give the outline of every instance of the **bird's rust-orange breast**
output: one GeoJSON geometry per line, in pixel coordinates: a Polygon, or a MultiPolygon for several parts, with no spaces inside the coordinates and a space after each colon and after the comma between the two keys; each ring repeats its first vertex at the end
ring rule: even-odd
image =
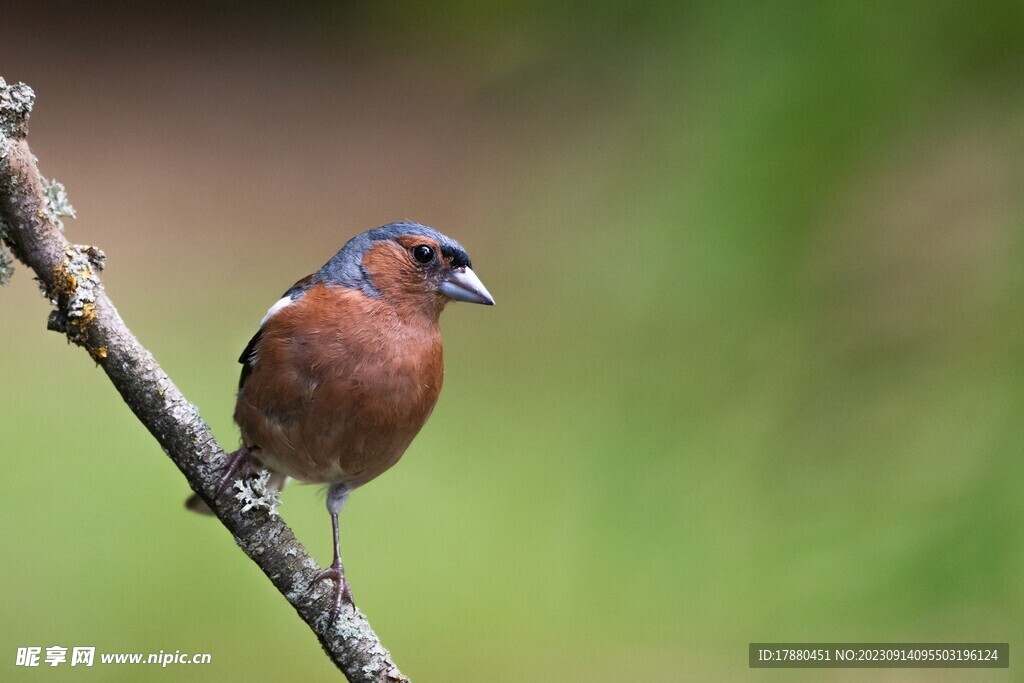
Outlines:
{"type": "Polygon", "coordinates": [[[443,353],[436,316],[414,314],[354,289],[318,284],[267,320],[255,348],[254,367],[239,392],[235,413],[246,446],[254,447],[256,457],[267,466],[302,481],[317,483],[348,482],[353,488],[366,483],[396,463],[429,416],[437,400],[443,380],[443,353]]]}

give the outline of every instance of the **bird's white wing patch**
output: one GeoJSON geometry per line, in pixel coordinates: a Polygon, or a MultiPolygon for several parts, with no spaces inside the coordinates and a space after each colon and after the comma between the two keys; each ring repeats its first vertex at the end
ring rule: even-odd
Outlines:
{"type": "Polygon", "coordinates": [[[261,329],[271,317],[284,308],[293,303],[293,299],[289,296],[285,296],[272,305],[260,323],[261,329]]]}

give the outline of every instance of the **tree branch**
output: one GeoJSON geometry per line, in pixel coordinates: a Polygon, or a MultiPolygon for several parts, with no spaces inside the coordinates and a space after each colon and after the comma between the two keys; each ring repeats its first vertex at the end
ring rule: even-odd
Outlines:
{"type": "Polygon", "coordinates": [[[17,259],[32,269],[54,307],[47,327],[63,332],[73,342],[83,347],[104,371],[133,412],[185,476],[190,486],[211,508],[249,558],[256,563],[314,632],[327,654],[351,682],[407,682],[361,612],[342,612],[331,630],[326,630],[332,593],[330,583],[311,584],[319,566],[282,520],[258,508],[243,514],[241,504],[228,494],[215,501],[213,494],[219,469],[224,465],[224,452],[199,414],[130,331],[105,293],[99,274],[103,266],[103,253],[94,247],[69,244],[61,231],[57,209],[46,191],[54,187],[42,179],[26,140],[28,120],[34,100],[33,90],[23,83],[9,85],[0,79],[0,237],[17,259]]]}

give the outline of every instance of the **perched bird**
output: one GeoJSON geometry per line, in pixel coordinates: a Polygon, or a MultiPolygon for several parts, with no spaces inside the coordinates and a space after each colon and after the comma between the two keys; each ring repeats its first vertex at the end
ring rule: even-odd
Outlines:
{"type": "MultiPolygon", "coordinates": [[[[287,478],[327,485],[327,506],[333,526],[334,556],[331,566],[318,574],[316,581],[331,579],[336,583],[330,623],[334,622],[344,601],[353,602],[340,558],[338,516],[350,492],[383,473],[397,462],[431,414],[443,383],[443,357],[438,318],[449,300],[494,305],[493,298],[471,268],[470,258],[460,244],[429,226],[400,221],[365,232],[348,241],[320,270],[294,284],[269,310],[239,360],[242,366],[234,417],[241,430],[242,447],[232,455],[218,486],[218,495],[241,469],[253,465],[271,470],[273,486],[281,487],[287,478]]],[[[206,506],[194,496],[188,507],[199,510],[206,506]]]]}

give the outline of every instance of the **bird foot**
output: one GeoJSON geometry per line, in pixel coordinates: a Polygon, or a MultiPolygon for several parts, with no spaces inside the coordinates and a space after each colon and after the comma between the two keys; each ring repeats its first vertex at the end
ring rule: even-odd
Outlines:
{"type": "Polygon", "coordinates": [[[350,587],[344,576],[344,571],[339,561],[329,567],[318,572],[310,584],[309,591],[322,580],[332,580],[335,584],[333,604],[327,625],[328,630],[333,625],[340,613],[343,601],[351,606],[354,615],[356,610],[350,587]]]}
{"type": "Polygon", "coordinates": [[[215,491],[215,497],[219,498],[231,480],[241,471],[243,478],[248,477],[251,473],[251,456],[248,448],[244,446],[230,455],[226,471],[219,479],[215,491]]]}

